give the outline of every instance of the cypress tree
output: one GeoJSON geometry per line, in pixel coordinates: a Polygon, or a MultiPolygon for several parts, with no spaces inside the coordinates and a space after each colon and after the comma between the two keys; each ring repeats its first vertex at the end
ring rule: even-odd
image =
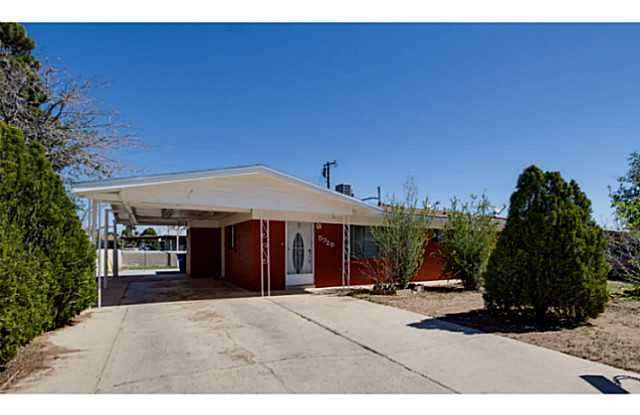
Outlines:
{"type": "Polygon", "coordinates": [[[95,254],[77,216],[74,204],[68,196],[60,179],[45,156],[44,148],[37,142],[26,143],[20,130],[0,122],[0,364],[12,356],[17,346],[25,343],[41,331],[61,326],[79,312],[91,305],[94,300],[94,291],[95,254]]]}
{"type": "Polygon", "coordinates": [[[597,315],[603,311],[607,300],[606,278],[608,270],[606,259],[606,237],[591,217],[591,203],[575,181],[566,182],[558,172],[544,172],[535,166],[529,166],[519,177],[516,190],[511,196],[509,213],[506,225],[498,240],[496,248],[490,259],[486,275],[484,300],[486,307],[492,312],[522,316],[534,316],[538,322],[552,317],[579,321],[597,315]]]}

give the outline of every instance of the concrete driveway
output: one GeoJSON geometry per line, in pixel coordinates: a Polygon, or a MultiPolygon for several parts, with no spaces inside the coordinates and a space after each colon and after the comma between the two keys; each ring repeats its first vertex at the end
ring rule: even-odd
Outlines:
{"type": "Polygon", "coordinates": [[[307,294],[274,296],[270,298],[248,297],[246,293],[212,281],[170,279],[133,281],[119,288],[120,292],[110,295],[123,305],[94,310],[77,324],[57,331],[47,336],[62,352],[49,371],[37,373],[17,384],[15,390],[23,392],[202,393],[230,392],[234,393],[291,392],[326,393],[434,393],[532,392],[561,393],[640,392],[640,376],[620,370],[494,335],[482,333],[406,311],[346,297],[307,294]],[[185,290],[200,296],[207,289],[214,298],[183,301],[185,290]],[[171,296],[177,287],[182,294],[171,296]]]}

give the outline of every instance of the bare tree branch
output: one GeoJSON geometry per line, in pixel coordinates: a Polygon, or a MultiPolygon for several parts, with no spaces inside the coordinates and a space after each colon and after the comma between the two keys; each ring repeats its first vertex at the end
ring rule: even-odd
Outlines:
{"type": "Polygon", "coordinates": [[[129,125],[122,121],[117,112],[101,110],[90,94],[95,88],[106,87],[106,83],[97,83],[84,80],[78,81],[65,72],[48,65],[40,69],[38,84],[42,89],[44,100],[38,106],[27,99],[32,91],[34,83],[33,75],[17,62],[6,56],[0,56],[0,120],[13,125],[23,130],[27,139],[42,143],[53,166],[66,179],[74,179],[82,177],[100,177],[109,176],[123,167],[114,157],[114,152],[120,149],[140,146],[141,142],[131,131],[129,125]]]}

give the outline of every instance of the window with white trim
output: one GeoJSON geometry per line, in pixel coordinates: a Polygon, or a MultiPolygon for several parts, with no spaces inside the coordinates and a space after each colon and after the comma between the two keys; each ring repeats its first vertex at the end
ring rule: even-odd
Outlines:
{"type": "Polygon", "coordinates": [[[373,258],[378,256],[379,252],[378,246],[371,233],[370,226],[351,225],[351,256],[355,258],[373,258]]]}

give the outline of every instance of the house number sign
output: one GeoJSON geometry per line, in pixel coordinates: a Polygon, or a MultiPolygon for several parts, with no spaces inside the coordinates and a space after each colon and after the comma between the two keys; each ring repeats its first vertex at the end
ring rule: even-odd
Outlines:
{"type": "Polygon", "coordinates": [[[335,242],[330,241],[328,238],[322,235],[319,235],[318,238],[319,241],[328,247],[333,248],[335,247],[335,242]]]}

